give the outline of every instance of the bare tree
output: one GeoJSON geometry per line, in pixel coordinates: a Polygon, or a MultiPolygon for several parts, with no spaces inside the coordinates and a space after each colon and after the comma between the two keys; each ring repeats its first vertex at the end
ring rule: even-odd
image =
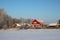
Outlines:
{"type": "Polygon", "coordinates": [[[58,26],[60,29],[60,18],[58,21],[58,26]]]}

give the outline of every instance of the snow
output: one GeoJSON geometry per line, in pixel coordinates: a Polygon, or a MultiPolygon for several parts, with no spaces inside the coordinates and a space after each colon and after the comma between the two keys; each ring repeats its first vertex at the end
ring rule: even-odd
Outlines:
{"type": "Polygon", "coordinates": [[[49,26],[56,26],[58,24],[56,23],[53,23],[49,24],[49,26]]]}
{"type": "Polygon", "coordinates": [[[60,40],[60,29],[34,29],[22,30],[16,30],[10,29],[12,30],[0,30],[0,40],[60,40]]]}

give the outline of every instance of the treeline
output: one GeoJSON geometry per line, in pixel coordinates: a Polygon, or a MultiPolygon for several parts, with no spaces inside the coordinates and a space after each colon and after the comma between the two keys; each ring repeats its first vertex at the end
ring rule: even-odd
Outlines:
{"type": "Polygon", "coordinates": [[[16,19],[18,18],[12,18],[11,16],[7,15],[7,14],[4,9],[0,9],[0,29],[5,28],[3,29],[10,28],[11,28],[13,24],[18,23],[29,23],[30,24],[32,19],[26,19],[22,18],[16,19]]]}
{"type": "MultiPolygon", "coordinates": [[[[32,28],[31,23],[33,19],[28,19],[22,18],[16,19],[18,18],[14,18],[8,15],[4,9],[0,9],[0,29],[6,29],[11,28],[15,28],[17,26],[14,24],[18,23],[16,24],[21,24],[28,23],[26,25],[22,25],[20,28],[19,26],[17,27],[21,29],[26,28],[24,29],[28,28],[32,28]],[[28,25],[29,23],[30,25],[31,26],[28,25]]],[[[58,25],[57,26],[53,26],[54,29],[55,28],[57,27],[60,28],[60,21],[59,19],[57,23],[58,25]]],[[[49,30],[52,26],[50,26],[47,28],[48,25],[46,23],[46,27],[44,27],[48,29],[49,27],[49,30]]]]}

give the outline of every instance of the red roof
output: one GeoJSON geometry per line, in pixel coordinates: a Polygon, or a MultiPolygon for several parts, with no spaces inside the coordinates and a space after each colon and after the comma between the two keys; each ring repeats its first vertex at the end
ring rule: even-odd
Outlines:
{"type": "Polygon", "coordinates": [[[36,24],[34,23],[39,24],[40,24],[40,21],[39,23],[36,19],[32,21],[32,24],[36,24]]]}
{"type": "Polygon", "coordinates": [[[39,21],[35,19],[35,20],[32,21],[32,24],[40,24],[45,25],[45,23],[39,21]]]}

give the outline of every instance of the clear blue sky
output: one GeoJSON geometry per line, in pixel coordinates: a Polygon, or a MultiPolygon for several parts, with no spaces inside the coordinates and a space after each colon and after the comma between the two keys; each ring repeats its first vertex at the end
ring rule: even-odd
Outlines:
{"type": "Polygon", "coordinates": [[[0,0],[0,8],[4,8],[6,10],[7,14],[15,18],[15,17],[18,18],[22,17],[25,18],[38,18],[44,20],[46,22],[56,22],[59,18],[60,20],[60,0],[0,0]]]}

